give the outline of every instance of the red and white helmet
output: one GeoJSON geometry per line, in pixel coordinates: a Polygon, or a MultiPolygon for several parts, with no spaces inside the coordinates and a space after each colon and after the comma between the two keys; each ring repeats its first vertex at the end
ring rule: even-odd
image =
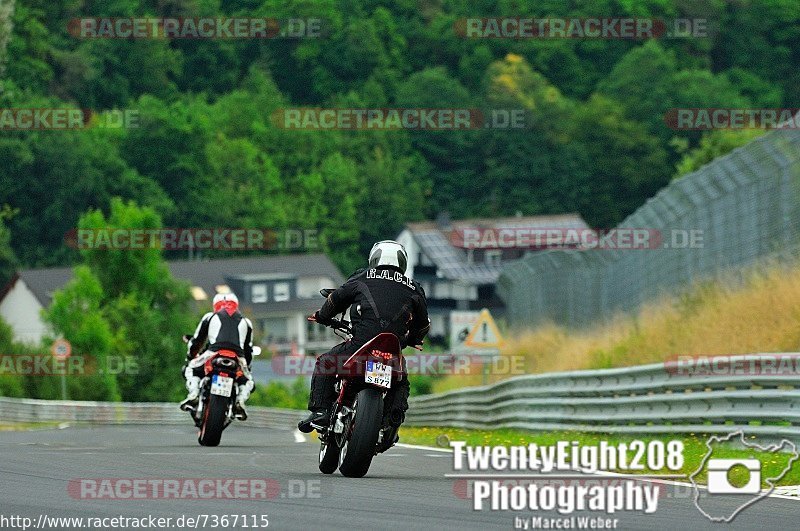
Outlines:
{"type": "Polygon", "coordinates": [[[217,293],[213,299],[213,306],[214,312],[219,312],[220,310],[225,309],[229,315],[234,313],[238,309],[239,303],[238,299],[234,293],[217,293]]]}

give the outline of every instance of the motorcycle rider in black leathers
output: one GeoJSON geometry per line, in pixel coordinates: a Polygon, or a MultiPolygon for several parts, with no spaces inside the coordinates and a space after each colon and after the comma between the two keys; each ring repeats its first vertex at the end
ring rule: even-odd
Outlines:
{"type": "MultiPolygon", "coordinates": [[[[335,346],[328,352],[319,356],[316,362],[311,384],[311,391],[308,407],[312,414],[298,424],[298,429],[305,433],[326,427],[329,423],[329,410],[336,398],[335,385],[337,372],[342,371],[342,364],[363,345],[381,332],[391,332],[400,339],[401,346],[420,346],[430,327],[425,293],[419,284],[405,275],[408,260],[406,251],[398,242],[388,240],[376,243],[370,251],[368,268],[358,270],[339,288],[330,294],[320,310],[308,318],[323,325],[329,323],[336,315],[350,308],[350,320],[352,324],[352,338],[335,346]]],[[[409,385],[407,376],[388,392],[384,404],[394,425],[399,426],[408,407],[409,385]]]]}

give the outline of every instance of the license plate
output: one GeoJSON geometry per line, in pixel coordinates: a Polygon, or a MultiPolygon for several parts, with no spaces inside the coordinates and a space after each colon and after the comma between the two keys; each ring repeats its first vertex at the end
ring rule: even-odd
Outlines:
{"type": "Polygon", "coordinates": [[[391,367],[381,363],[368,360],[366,361],[365,382],[368,384],[376,385],[388,389],[391,385],[391,367]]]}
{"type": "Polygon", "coordinates": [[[215,374],[212,378],[211,389],[211,394],[219,395],[227,397],[230,397],[232,393],[233,382],[233,378],[228,377],[215,374]]]}

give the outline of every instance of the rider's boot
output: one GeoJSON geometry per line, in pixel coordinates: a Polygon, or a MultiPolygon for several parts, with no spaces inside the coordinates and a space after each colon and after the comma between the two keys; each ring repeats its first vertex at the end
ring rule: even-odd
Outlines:
{"type": "Polygon", "coordinates": [[[248,380],[246,384],[241,384],[237,386],[237,398],[236,403],[234,406],[234,415],[236,419],[243,421],[247,419],[247,413],[244,407],[245,402],[249,397],[252,389],[254,385],[252,380],[248,380]]]}
{"type": "Polygon", "coordinates": [[[180,405],[180,409],[184,411],[192,411],[196,409],[198,402],[200,387],[200,377],[192,376],[186,380],[186,387],[188,391],[187,397],[180,405]]]}
{"type": "Polygon", "coordinates": [[[320,408],[311,411],[310,415],[298,423],[298,430],[304,433],[309,433],[315,429],[320,430],[325,428],[329,425],[330,417],[329,413],[327,409],[320,408]]]}

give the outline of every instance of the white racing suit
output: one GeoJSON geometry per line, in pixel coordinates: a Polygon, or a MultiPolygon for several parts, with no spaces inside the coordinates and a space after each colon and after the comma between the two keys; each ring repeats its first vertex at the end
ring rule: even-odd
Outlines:
{"type": "Polygon", "coordinates": [[[249,397],[254,385],[250,367],[252,361],[253,335],[252,322],[237,311],[230,315],[223,309],[218,312],[210,312],[204,315],[193,336],[188,342],[187,363],[184,373],[188,394],[187,399],[195,400],[199,394],[203,364],[220,350],[230,350],[237,353],[241,369],[246,382],[240,383],[241,379],[237,380],[237,403],[242,407],[249,397]],[[201,355],[197,353],[207,341],[208,347],[201,355]]]}

